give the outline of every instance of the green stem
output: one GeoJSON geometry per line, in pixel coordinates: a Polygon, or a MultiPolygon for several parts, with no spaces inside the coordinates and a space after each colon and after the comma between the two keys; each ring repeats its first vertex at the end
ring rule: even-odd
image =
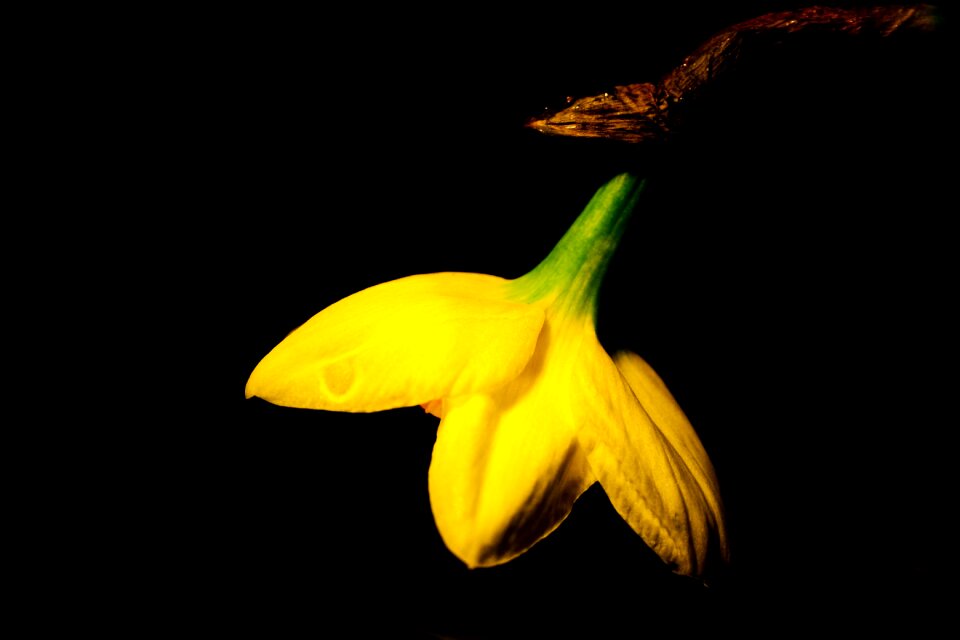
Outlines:
{"type": "Polygon", "coordinates": [[[625,173],[613,178],[596,192],[583,211],[545,259],[531,271],[515,281],[526,301],[533,302],[555,294],[551,306],[562,306],[574,312],[586,313],[595,318],[597,295],[609,263],[646,182],[633,175],[625,173]]]}

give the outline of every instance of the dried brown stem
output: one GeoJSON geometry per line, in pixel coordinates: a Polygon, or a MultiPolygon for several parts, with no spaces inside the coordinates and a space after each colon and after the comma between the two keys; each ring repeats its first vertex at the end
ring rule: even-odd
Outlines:
{"type": "Polygon", "coordinates": [[[800,38],[834,37],[886,37],[904,30],[930,30],[937,24],[934,9],[929,5],[885,6],[848,9],[816,6],[798,10],[765,14],[724,29],[712,36],[658,82],[616,86],[606,92],[573,100],[564,108],[529,120],[528,126],[543,133],[576,137],[601,138],[637,143],[665,140],[683,121],[683,113],[721,79],[738,66],[743,58],[800,38]]]}

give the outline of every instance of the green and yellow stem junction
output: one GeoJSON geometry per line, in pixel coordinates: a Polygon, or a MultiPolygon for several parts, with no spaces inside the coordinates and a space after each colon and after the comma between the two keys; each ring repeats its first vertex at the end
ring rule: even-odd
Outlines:
{"type": "Polygon", "coordinates": [[[598,190],[584,210],[546,258],[530,272],[514,281],[518,296],[528,302],[551,298],[550,305],[595,317],[599,289],[612,256],[640,197],[646,182],[626,172],[614,178],[598,190]]]}

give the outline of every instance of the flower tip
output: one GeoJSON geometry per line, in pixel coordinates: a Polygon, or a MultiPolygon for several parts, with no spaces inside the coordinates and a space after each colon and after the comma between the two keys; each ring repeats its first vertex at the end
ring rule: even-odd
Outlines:
{"type": "Polygon", "coordinates": [[[504,564],[523,554],[527,550],[505,549],[498,549],[494,546],[479,544],[477,540],[464,537],[453,541],[453,545],[448,540],[444,540],[449,550],[470,570],[489,568],[504,564]]]}
{"type": "Polygon", "coordinates": [[[263,392],[262,375],[262,371],[264,358],[260,360],[251,372],[245,384],[244,392],[246,400],[256,396],[263,397],[259,395],[263,392]]]}
{"type": "Polygon", "coordinates": [[[268,360],[269,356],[261,360],[248,377],[244,390],[245,399],[249,399],[256,397],[275,403],[273,396],[277,394],[271,394],[271,377],[269,368],[264,366],[264,362],[268,360]]]}

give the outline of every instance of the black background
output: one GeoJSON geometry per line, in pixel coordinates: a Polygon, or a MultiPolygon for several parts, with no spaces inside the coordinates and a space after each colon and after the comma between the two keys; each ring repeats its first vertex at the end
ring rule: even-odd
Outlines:
{"type": "Polygon", "coordinates": [[[253,9],[187,19],[165,38],[144,73],[158,82],[150,122],[156,165],[149,182],[159,225],[176,233],[165,259],[177,277],[156,301],[177,348],[159,355],[176,366],[158,392],[172,416],[168,428],[151,432],[162,455],[141,505],[150,513],[147,577],[167,581],[157,618],[169,622],[184,612],[201,615],[204,626],[279,634],[289,626],[330,637],[557,637],[581,629],[589,637],[644,637],[659,630],[779,634],[804,626],[853,630],[896,626],[918,633],[944,616],[953,556],[949,537],[953,372],[954,153],[950,23],[936,36],[791,49],[749,60],[671,146],[648,148],[542,136],[523,127],[525,119],[572,96],[596,93],[616,84],[656,80],[715,30],[794,3],[739,2],[623,10],[600,2],[568,9],[546,5],[528,13],[394,7],[332,13],[253,9]],[[564,525],[524,555],[502,567],[468,571],[445,549],[434,527],[427,494],[427,473],[437,420],[416,408],[360,415],[293,410],[242,397],[245,380],[259,360],[292,329],[326,306],[359,289],[405,275],[450,270],[520,276],[544,257],[600,184],[625,169],[650,179],[600,293],[598,333],[607,350],[632,349],[652,363],[686,411],[716,466],[728,514],[734,563],[708,587],[668,572],[616,514],[598,485],[583,496],[564,525]]]}

